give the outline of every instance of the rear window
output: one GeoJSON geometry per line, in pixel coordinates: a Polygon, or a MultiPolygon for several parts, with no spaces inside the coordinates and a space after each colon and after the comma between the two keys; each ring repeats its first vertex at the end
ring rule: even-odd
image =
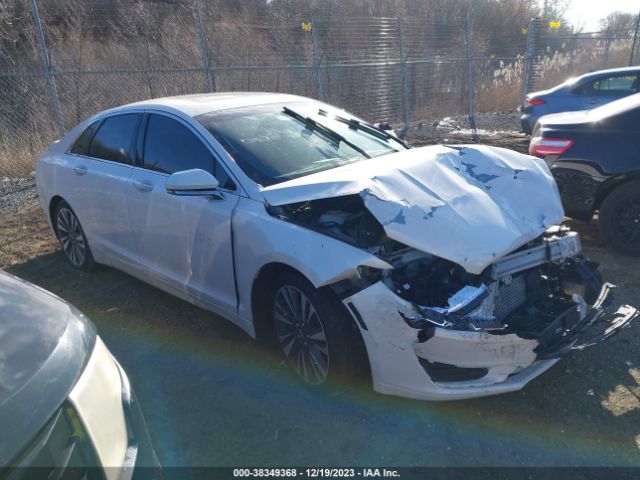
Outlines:
{"type": "Polygon", "coordinates": [[[136,133],[141,116],[138,114],[125,114],[106,118],[89,144],[88,155],[92,157],[127,164],[132,164],[131,153],[131,148],[134,134],[136,133]]]}
{"type": "Polygon", "coordinates": [[[70,151],[71,153],[81,155],[86,155],[89,143],[96,129],[99,122],[95,122],[86,128],[82,134],[78,138],[73,146],[70,151]]]}
{"type": "Polygon", "coordinates": [[[585,85],[584,90],[586,94],[619,95],[623,95],[636,92],[637,84],[637,75],[619,75],[599,79],[589,84],[585,85]]]}

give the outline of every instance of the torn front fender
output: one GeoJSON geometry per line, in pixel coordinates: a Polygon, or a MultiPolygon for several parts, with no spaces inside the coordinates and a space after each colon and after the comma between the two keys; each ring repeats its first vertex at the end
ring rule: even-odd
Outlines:
{"type": "Polygon", "coordinates": [[[413,149],[346,165],[271,186],[262,190],[265,200],[275,206],[333,197],[360,194],[365,206],[382,226],[388,237],[416,249],[457,263],[470,273],[480,273],[493,262],[542,234],[547,227],[561,223],[564,215],[556,184],[546,165],[542,160],[502,148],[475,145],[456,147],[432,146],[413,149]]]}

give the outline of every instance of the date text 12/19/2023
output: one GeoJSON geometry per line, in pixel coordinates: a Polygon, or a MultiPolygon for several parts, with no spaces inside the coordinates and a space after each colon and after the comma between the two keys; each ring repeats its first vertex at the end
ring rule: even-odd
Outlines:
{"type": "Polygon", "coordinates": [[[360,477],[365,478],[400,478],[400,473],[396,470],[384,468],[239,468],[233,470],[233,478],[251,478],[255,477],[268,478],[292,478],[296,477],[305,478],[356,478],[360,477]]]}

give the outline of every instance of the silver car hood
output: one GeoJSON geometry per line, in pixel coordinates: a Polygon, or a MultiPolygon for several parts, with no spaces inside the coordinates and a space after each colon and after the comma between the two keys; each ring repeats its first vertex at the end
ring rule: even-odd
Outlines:
{"type": "Polygon", "coordinates": [[[548,227],[562,222],[564,214],[556,183],[543,160],[502,148],[479,145],[456,147],[432,146],[417,148],[339,167],[267,187],[262,190],[266,202],[274,206],[347,195],[360,194],[366,207],[381,224],[389,237],[421,251],[447,259],[460,265],[471,273],[480,273],[493,262],[543,233],[548,227]]]}

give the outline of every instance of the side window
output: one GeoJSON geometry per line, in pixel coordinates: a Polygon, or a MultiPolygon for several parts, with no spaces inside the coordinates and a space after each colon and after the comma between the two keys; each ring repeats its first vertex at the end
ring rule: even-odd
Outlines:
{"type": "Polygon", "coordinates": [[[141,114],[125,114],[106,118],[91,141],[88,152],[89,156],[121,163],[132,164],[131,156],[130,152],[134,133],[136,132],[138,124],[141,118],[141,114]]]}
{"type": "Polygon", "coordinates": [[[202,141],[188,128],[179,122],[163,115],[150,114],[148,121],[144,142],[143,153],[143,162],[144,168],[168,174],[190,169],[198,168],[212,173],[217,179],[222,187],[229,189],[235,189],[235,185],[202,141]]]}
{"type": "Polygon", "coordinates": [[[630,74],[632,75],[621,75],[608,77],[597,80],[586,86],[588,88],[586,93],[606,95],[623,95],[635,93],[638,86],[637,75],[630,74]]]}
{"type": "Polygon", "coordinates": [[[89,142],[91,139],[100,121],[97,121],[92,124],[84,130],[84,131],[78,138],[75,143],[70,150],[70,153],[81,155],[86,155],[89,142]]]}

